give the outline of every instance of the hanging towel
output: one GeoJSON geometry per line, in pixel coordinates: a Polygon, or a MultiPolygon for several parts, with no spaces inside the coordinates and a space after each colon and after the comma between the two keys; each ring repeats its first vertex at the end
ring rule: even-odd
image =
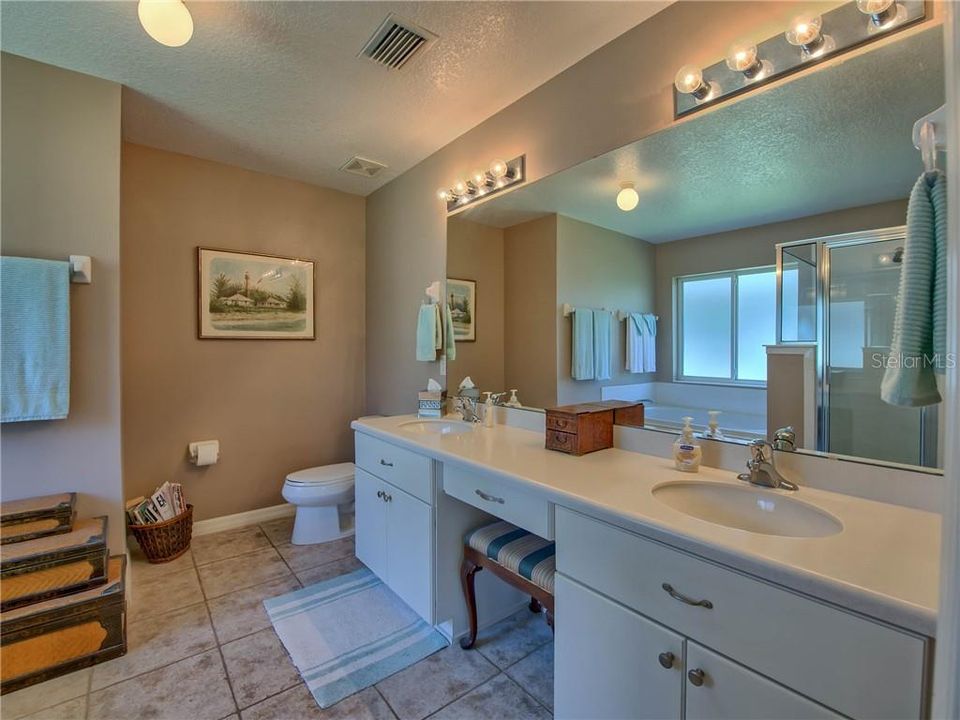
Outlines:
{"type": "Polygon", "coordinates": [[[0,422],[64,419],[69,410],[70,364],[69,268],[68,262],[3,256],[0,260],[0,317],[2,324],[2,348],[0,352],[0,422]]]}
{"type": "Polygon", "coordinates": [[[456,347],[452,312],[449,305],[445,303],[443,315],[444,316],[443,329],[443,333],[445,337],[445,356],[448,361],[456,360],[456,347]]]}
{"type": "Polygon", "coordinates": [[[572,364],[571,373],[574,380],[590,380],[595,378],[594,357],[594,314],[591,309],[578,309],[573,310],[572,327],[572,364]]]}
{"type": "Polygon", "coordinates": [[[916,182],[909,198],[906,235],[890,356],[881,385],[881,398],[889,404],[912,407],[919,407],[939,403],[942,399],[937,387],[935,375],[946,370],[946,325],[947,301],[946,274],[947,206],[946,179],[941,171],[923,174],[916,182]]]}
{"type": "Polygon", "coordinates": [[[641,328],[643,324],[642,316],[637,313],[632,313],[626,318],[625,369],[631,373],[639,373],[644,372],[643,353],[643,348],[641,332],[641,328]]]}
{"type": "Polygon", "coordinates": [[[607,380],[611,378],[611,334],[612,312],[604,310],[594,310],[594,359],[595,379],[600,380],[607,380]]]}
{"type": "Polygon", "coordinates": [[[439,310],[437,305],[424,303],[420,308],[418,315],[416,337],[416,357],[418,361],[427,361],[432,362],[436,360],[437,351],[441,346],[440,337],[439,310]]]}
{"type": "Polygon", "coordinates": [[[656,371],[656,353],[657,318],[654,314],[641,314],[641,324],[640,328],[641,332],[643,364],[643,371],[648,373],[656,371]]]}

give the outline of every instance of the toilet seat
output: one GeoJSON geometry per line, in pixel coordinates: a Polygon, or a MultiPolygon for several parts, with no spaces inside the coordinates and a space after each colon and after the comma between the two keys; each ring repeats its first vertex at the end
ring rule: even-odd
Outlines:
{"type": "Polygon", "coordinates": [[[353,463],[343,463],[332,465],[308,468],[291,473],[286,477],[286,484],[297,486],[322,486],[326,487],[351,486],[354,481],[355,467],[353,463]]]}

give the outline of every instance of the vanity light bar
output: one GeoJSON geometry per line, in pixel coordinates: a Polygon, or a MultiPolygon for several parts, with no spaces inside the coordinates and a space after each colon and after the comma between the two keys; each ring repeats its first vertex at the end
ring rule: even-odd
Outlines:
{"type": "Polygon", "coordinates": [[[838,55],[919,22],[926,17],[924,0],[860,0],[848,2],[822,15],[810,14],[796,17],[785,32],[756,45],[738,44],[731,48],[727,58],[701,70],[695,66],[687,65],[678,72],[674,88],[675,118],[684,116],[728,98],[738,95],[828,58],[838,55]]]}
{"type": "Polygon", "coordinates": [[[508,161],[493,160],[487,170],[475,170],[468,179],[457,180],[450,188],[438,190],[438,198],[445,202],[447,212],[451,213],[480,199],[497,193],[509,187],[523,182],[525,178],[525,154],[508,161]]]}

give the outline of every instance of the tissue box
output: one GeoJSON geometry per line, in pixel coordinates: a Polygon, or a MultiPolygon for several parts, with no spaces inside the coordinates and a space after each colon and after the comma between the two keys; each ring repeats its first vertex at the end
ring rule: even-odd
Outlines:
{"type": "Polygon", "coordinates": [[[418,416],[424,418],[439,418],[445,416],[447,391],[420,391],[418,395],[418,416]]]}

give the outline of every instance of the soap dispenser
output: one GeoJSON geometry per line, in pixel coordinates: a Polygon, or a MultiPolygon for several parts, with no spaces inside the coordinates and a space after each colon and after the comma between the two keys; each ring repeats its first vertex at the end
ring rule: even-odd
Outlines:
{"type": "Polygon", "coordinates": [[[494,425],[494,418],[495,406],[492,395],[492,392],[483,392],[486,396],[484,403],[484,407],[483,422],[485,427],[492,428],[494,425]]]}
{"type": "Polygon", "coordinates": [[[693,473],[698,472],[701,460],[702,450],[699,444],[694,437],[691,424],[693,417],[684,417],[684,426],[680,437],[675,441],[673,448],[675,467],[680,471],[693,473]]]}
{"type": "Polygon", "coordinates": [[[514,408],[521,408],[523,407],[517,396],[517,389],[510,389],[510,396],[509,400],[505,404],[506,406],[514,408]]]}

